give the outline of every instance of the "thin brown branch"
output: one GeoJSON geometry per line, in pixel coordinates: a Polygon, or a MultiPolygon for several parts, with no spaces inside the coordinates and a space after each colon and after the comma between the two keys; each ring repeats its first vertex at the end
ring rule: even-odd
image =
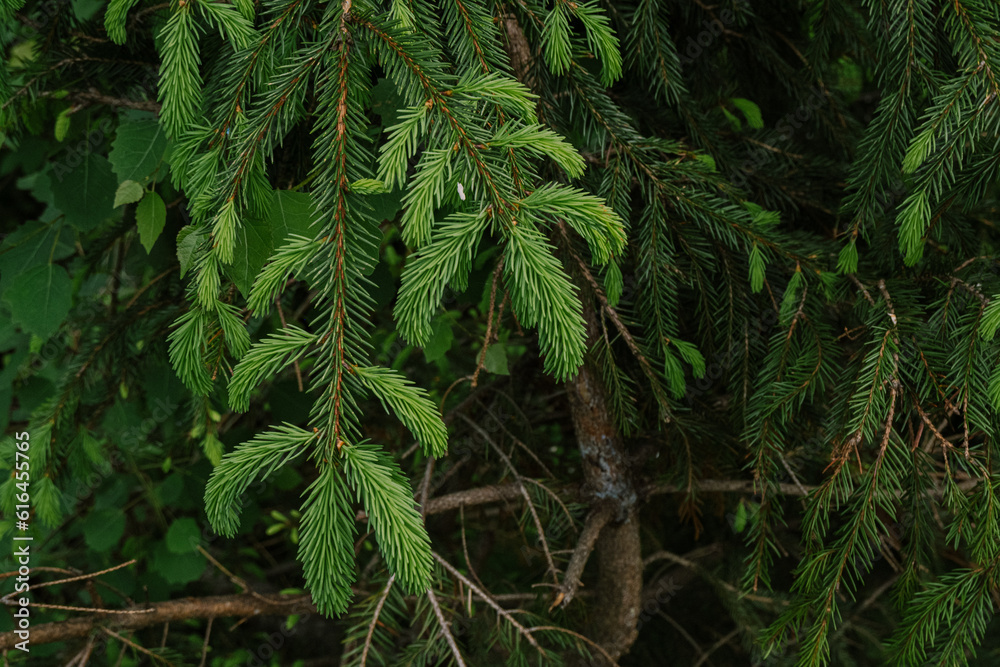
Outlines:
{"type": "Polygon", "coordinates": [[[620,667],[619,663],[599,644],[581,634],[568,629],[556,626],[538,626],[528,629],[531,633],[545,631],[558,632],[570,635],[583,641],[595,649],[607,660],[611,667],[620,667]]]}
{"type": "MultiPolygon", "coordinates": [[[[433,515],[455,510],[463,506],[467,507],[502,502],[509,502],[522,497],[518,485],[511,483],[479,487],[449,494],[428,500],[425,515],[433,515]]],[[[754,480],[735,480],[703,479],[696,482],[695,490],[701,493],[731,493],[755,495],[754,480]]],[[[640,496],[646,498],[656,495],[680,493],[684,494],[689,492],[688,486],[671,483],[651,483],[640,489],[640,496]]],[[[776,485],[783,495],[799,497],[821,487],[813,485],[799,485],[792,482],[783,482],[776,485]]],[[[575,501],[581,499],[580,490],[574,485],[556,488],[558,492],[575,501]]],[[[961,490],[971,490],[978,482],[974,478],[960,482],[961,490]]],[[[944,493],[942,486],[929,491],[930,496],[939,497],[944,493]]]]}
{"type": "Polygon", "coordinates": [[[447,570],[450,574],[458,579],[466,585],[491,607],[503,618],[518,630],[532,646],[541,652],[542,651],[536,640],[532,637],[531,632],[515,619],[510,611],[503,608],[483,589],[479,587],[469,579],[463,575],[450,563],[435,552],[432,551],[432,557],[447,570]]]}
{"type": "MultiPolygon", "coordinates": [[[[482,349],[478,359],[476,367],[472,377],[471,385],[474,389],[478,384],[479,375],[485,364],[485,357],[491,342],[493,335],[493,324],[495,309],[495,301],[500,277],[503,265],[502,259],[497,264],[493,274],[489,305],[487,316],[487,325],[482,349]]],[[[498,328],[500,323],[498,317],[497,324],[498,328]]]]}
{"type": "MultiPolygon", "coordinates": [[[[303,379],[298,359],[295,359],[293,363],[296,375],[298,390],[301,394],[304,391],[303,379]]],[[[280,297],[276,297],[275,301],[281,323],[283,329],[287,328],[287,324],[280,297]]]]}
{"type": "Polygon", "coordinates": [[[720,639],[694,663],[693,667],[699,667],[707,661],[711,655],[739,634],[739,626],[720,639]]]}
{"type": "Polygon", "coordinates": [[[564,577],[562,585],[558,590],[550,609],[558,605],[565,607],[573,600],[580,584],[580,578],[591,553],[602,530],[611,518],[611,512],[606,508],[598,507],[589,514],[571,558],[564,577]]]}
{"type": "MultiPolygon", "coordinates": [[[[316,609],[308,594],[292,596],[277,596],[263,600],[248,594],[179,599],[154,604],[143,610],[124,610],[116,613],[98,616],[92,615],[33,626],[31,630],[31,643],[37,645],[86,637],[94,631],[110,627],[127,630],[134,630],[170,622],[196,618],[223,617],[280,616],[315,613],[316,609]]],[[[0,650],[12,649],[19,640],[15,632],[0,633],[0,650]]]]}
{"type": "Polygon", "coordinates": [[[371,647],[373,635],[381,612],[395,580],[395,573],[390,577],[379,599],[373,614],[366,636],[360,661],[360,667],[366,667],[368,654],[371,647]]]}
{"type": "Polygon", "coordinates": [[[209,648],[209,644],[214,617],[209,617],[205,634],[202,650],[201,659],[199,663],[199,667],[205,667],[209,648]]]}
{"type": "Polygon", "coordinates": [[[146,648],[115,632],[108,628],[101,628],[102,632],[118,640],[139,652],[149,656],[153,661],[167,665],[169,667],[174,667],[173,663],[147,649],[146,648]]]}
{"type": "Polygon", "coordinates": [[[491,446],[503,460],[515,478],[519,490],[525,501],[533,520],[554,584],[559,585],[558,571],[550,552],[544,530],[534,505],[519,473],[510,459],[488,433],[474,421],[463,414],[458,415],[491,446]]]}
{"type": "MultiPolygon", "coordinates": [[[[87,105],[92,104],[99,104],[117,108],[124,108],[159,113],[161,106],[159,102],[153,101],[133,100],[105,95],[95,91],[80,91],[68,93],[63,99],[87,105]]],[[[42,97],[47,96],[43,92],[42,97]]]]}
{"type": "Polygon", "coordinates": [[[463,657],[451,632],[447,621],[445,618],[432,588],[427,588],[426,593],[439,624],[441,630],[451,650],[457,664],[461,667],[466,667],[463,657]]]}

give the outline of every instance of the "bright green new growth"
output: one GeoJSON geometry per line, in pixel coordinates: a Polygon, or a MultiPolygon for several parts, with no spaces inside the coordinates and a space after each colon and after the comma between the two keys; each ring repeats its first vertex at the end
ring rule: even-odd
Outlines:
{"type": "MultiPolygon", "coordinates": [[[[457,77],[432,35],[420,31],[399,5],[400,24],[363,1],[322,6],[303,0],[265,2],[260,31],[250,27],[250,5],[224,6],[196,0],[175,6],[163,31],[162,124],[176,143],[171,164],[174,183],[186,189],[194,221],[178,246],[191,273],[191,307],[170,335],[170,361],[189,388],[202,395],[210,391],[226,351],[233,362],[227,390],[233,410],[249,410],[254,389],[292,364],[307,366],[313,404],[308,431],[281,426],[223,455],[206,492],[213,526],[230,536],[236,528],[238,497],[250,479],[267,478],[279,463],[305,452],[320,470],[305,498],[299,551],[309,588],[323,613],[344,611],[354,576],[348,486],[362,499],[390,570],[412,592],[427,586],[430,574],[429,544],[410,489],[395,464],[373,445],[363,445],[362,416],[355,407],[368,391],[406,426],[430,456],[445,454],[448,432],[428,394],[394,371],[371,365],[366,320],[371,308],[367,277],[376,259],[378,237],[364,197],[401,188],[405,191],[401,228],[404,241],[418,253],[407,261],[396,309],[400,332],[415,343],[425,343],[447,284],[463,288],[477,250],[487,237],[502,243],[505,273],[514,311],[524,325],[537,326],[546,368],[561,380],[571,376],[583,361],[585,340],[580,299],[542,230],[567,224],[584,238],[597,265],[624,252],[626,225],[601,199],[569,185],[541,184],[535,165],[550,158],[572,179],[584,175],[584,158],[554,130],[538,124],[535,96],[511,76],[487,10],[473,2],[466,10],[483,19],[480,32],[450,29],[456,60],[479,65],[457,77]],[[232,279],[246,294],[251,313],[266,314],[288,289],[289,279],[304,281],[316,292],[316,313],[307,330],[290,325],[251,344],[226,285],[232,279]],[[299,194],[276,200],[266,177],[266,163],[290,131],[308,119],[314,128],[313,169],[299,194]],[[366,167],[374,161],[364,113],[376,61],[393,81],[405,105],[379,151],[376,181],[366,167]],[[202,34],[214,32],[233,45],[205,82],[199,62],[202,34]],[[259,217],[276,215],[288,236],[269,239],[259,217]],[[297,16],[316,15],[318,31],[308,37],[300,36],[297,16]],[[304,95],[314,85],[317,105],[307,112],[304,95]],[[299,226],[297,208],[308,210],[309,228],[299,226]]],[[[602,60],[607,82],[621,75],[621,57],[609,21],[596,5],[579,5],[573,11],[602,60]]],[[[109,32],[120,42],[124,5],[108,15],[109,32]]],[[[449,10],[451,21],[467,20],[449,10]]]]}
{"type": "MultiPolygon", "coordinates": [[[[367,520],[389,571],[408,591],[386,590],[386,615],[412,614],[414,626],[433,618],[425,588],[439,578],[411,485],[379,442],[362,407],[378,403],[413,436],[416,465],[446,452],[448,432],[435,395],[373,360],[400,336],[442,367],[459,357],[430,351],[462,326],[489,320],[479,371],[506,373],[510,349],[523,349],[516,373],[541,366],[558,381],[571,380],[585,360],[601,373],[611,417],[623,434],[654,443],[649,489],[683,489],[681,511],[699,527],[700,480],[718,474],[751,486],[754,499],[740,498],[731,542],[746,539],[746,572],[741,589],[715,587],[743,636],[724,650],[755,646],[784,665],[849,664],[857,647],[900,665],[966,665],[988,639],[1000,568],[1000,509],[996,471],[1000,400],[1000,281],[997,277],[996,190],[1000,171],[1000,11],[996,2],[961,0],[672,3],[664,1],[507,3],[409,1],[185,0],[156,10],[160,113],[111,113],[114,139],[108,158],[89,150],[62,181],[63,160],[18,182],[62,212],[58,219],[26,225],[20,238],[4,241],[4,303],[24,340],[9,376],[49,338],[81,335],[79,363],[32,413],[32,469],[51,471],[32,488],[39,518],[56,526],[68,499],[53,480],[71,477],[57,465],[74,410],[98,405],[79,389],[113,368],[112,397],[135,391],[133,357],[167,335],[171,365],[195,399],[195,430],[214,469],[205,497],[210,522],[222,535],[237,535],[243,494],[289,465],[306,471],[298,557],[319,610],[336,615],[350,605],[357,523],[367,520]],[[109,323],[66,320],[93,276],[74,284],[65,266],[99,265],[104,236],[153,256],[185,201],[189,215],[175,240],[186,305],[170,272],[130,308],[112,300],[109,323]],[[209,406],[227,392],[233,410],[252,410],[262,385],[286,388],[293,368],[311,408],[300,424],[269,427],[223,455],[209,406]],[[790,592],[770,576],[787,553],[796,557],[790,592]],[[465,310],[441,312],[448,288],[459,294],[465,310]],[[394,298],[395,328],[380,317],[394,298]],[[867,629],[874,617],[886,624],[881,637],[867,629]],[[873,603],[887,589],[893,604],[873,603]]],[[[83,121],[75,100],[63,101],[58,48],[33,66],[0,67],[0,128],[49,104],[54,126],[30,130],[63,150],[83,121]],[[46,84],[11,93],[11,76],[36,81],[46,84]]],[[[407,648],[384,645],[386,655],[414,665],[447,655],[440,623],[407,648]]],[[[102,18],[111,42],[132,48],[133,0],[111,0],[102,18]]],[[[488,637],[522,665],[521,636],[496,628],[488,637]]],[[[384,631],[368,615],[351,633],[355,647],[384,631]]],[[[0,16],[14,23],[19,0],[0,0],[0,16]]],[[[102,448],[83,436],[82,453],[98,460],[102,448]]],[[[24,40],[14,50],[42,53],[41,43],[24,40]]]]}

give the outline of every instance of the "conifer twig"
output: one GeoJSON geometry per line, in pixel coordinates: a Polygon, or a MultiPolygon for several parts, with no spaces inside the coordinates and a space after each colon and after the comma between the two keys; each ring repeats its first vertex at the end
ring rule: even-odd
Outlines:
{"type": "Polygon", "coordinates": [[[463,575],[449,562],[437,553],[432,551],[432,557],[453,576],[454,576],[467,586],[492,608],[503,618],[518,630],[530,644],[541,652],[541,648],[532,636],[530,631],[526,628],[514,618],[511,611],[500,606],[487,591],[479,587],[469,579],[463,575]]]}
{"type": "MultiPolygon", "coordinates": [[[[71,618],[62,621],[33,625],[31,629],[31,641],[33,645],[83,638],[95,631],[107,627],[128,630],[135,630],[170,622],[198,618],[221,617],[258,617],[268,615],[287,616],[291,614],[305,614],[317,612],[310,595],[276,596],[262,600],[247,594],[186,598],[155,603],[142,610],[121,610],[105,615],[90,615],[71,618]]],[[[11,649],[19,641],[16,632],[0,633],[0,650],[11,649]]]]}
{"type": "Polygon", "coordinates": [[[459,667],[467,667],[455,640],[449,628],[448,622],[445,618],[432,588],[428,587],[426,590],[427,597],[432,607],[439,624],[441,631],[445,638],[459,667]]]}
{"type": "Polygon", "coordinates": [[[572,555],[561,585],[556,594],[555,598],[550,606],[550,610],[559,605],[566,607],[575,596],[580,583],[580,578],[591,553],[602,530],[611,518],[611,512],[606,508],[598,507],[589,514],[572,555]]]}
{"type": "Polygon", "coordinates": [[[533,503],[520,475],[510,459],[502,450],[488,433],[466,415],[458,415],[489,444],[503,460],[515,478],[520,493],[525,501],[530,513],[541,543],[548,567],[555,585],[559,586],[558,571],[553,559],[546,539],[545,532],[533,503]]]}
{"type": "Polygon", "coordinates": [[[378,624],[380,615],[395,580],[395,574],[392,574],[386,584],[380,596],[372,617],[366,636],[360,660],[360,667],[366,667],[368,654],[371,647],[375,628],[378,624]]]}

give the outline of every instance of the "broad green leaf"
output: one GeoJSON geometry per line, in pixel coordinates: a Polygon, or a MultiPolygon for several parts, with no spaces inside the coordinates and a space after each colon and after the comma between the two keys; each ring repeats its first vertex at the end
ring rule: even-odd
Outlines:
{"type": "Polygon", "coordinates": [[[126,523],[125,515],[119,508],[92,511],[84,521],[82,526],[85,542],[90,550],[97,552],[107,552],[118,544],[124,533],[126,523]]]}
{"type": "Polygon", "coordinates": [[[368,197],[367,200],[373,207],[373,217],[378,222],[386,220],[393,220],[402,207],[403,190],[397,188],[385,194],[375,195],[368,197]]]}
{"type": "Polygon", "coordinates": [[[82,22],[88,20],[93,17],[104,4],[103,0],[72,0],[71,4],[73,12],[77,19],[82,22]]]}
{"type": "Polygon", "coordinates": [[[314,213],[311,196],[307,194],[285,190],[279,190],[274,193],[268,218],[275,246],[280,246],[291,234],[295,234],[308,237],[312,235],[310,228],[314,213]]]}
{"type": "Polygon", "coordinates": [[[140,184],[131,180],[126,180],[119,185],[115,195],[114,207],[116,208],[125,204],[134,203],[140,201],[144,195],[144,190],[140,184]]]}
{"type": "Polygon", "coordinates": [[[199,578],[207,565],[207,560],[198,552],[180,554],[172,553],[165,543],[161,543],[156,548],[153,554],[153,566],[156,572],[169,583],[176,585],[186,584],[199,578]]]}
{"type": "Polygon", "coordinates": [[[15,278],[29,269],[48,263],[50,259],[56,261],[66,258],[75,252],[73,230],[66,225],[32,222],[22,225],[19,229],[8,236],[0,247],[0,295],[10,286],[15,278]]]}
{"type": "Polygon", "coordinates": [[[180,276],[183,278],[190,269],[194,260],[195,252],[204,235],[197,230],[191,225],[187,225],[180,230],[177,237],[177,255],[180,266],[180,276]]]}
{"type": "Polygon", "coordinates": [[[136,216],[141,243],[148,253],[151,251],[157,239],[163,231],[166,219],[166,207],[161,197],[155,192],[148,192],[139,203],[136,209],[136,216]]]}
{"type": "Polygon", "coordinates": [[[268,222],[247,217],[243,219],[242,223],[236,233],[236,241],[233,263],[225,267],[225,271],[245,297],[249,295],[253,282],[269,258],[273,250],[273,246],[271,226],[268,222]]]}
{"type": "Polygon", "coordinates": [[[727,109],[723,106],[718,107],[720,108],[723,114],[730,124],[734,131],[742,131],[742,124],[738,117],[733,114],[727,109]]]}
{"type": "Polygon", "coordinates": [[[196,520],[189,517],[184,517],[176,520],[172,522],[168,530],[165,538],[166,546],[172,553],[179,554],[194,552],[201,541],[201,531],[196,520]]]}
{"type": "Polygon", "coordinates": [[[72,284],[66,270],[58,265],[46,264],[25,272],[14,280],[4,293],[4,298],[10,305],[13,318],[26,331],[47,340],[57,330],[70,311],[72,284]]]}
{"type": "Polygon", "coordinates": [[[746,526],[747,522],[747,510],[745,502],[742,499],[738,505],[733,521],[733,529],[738,533],[742,533],[746,526]]]}
{"type": "Polygon", "coordinates": [[[155,117],[136,114],[123,115],[108,157],[119,182],[131,180],[143,183],[157,168],[161,162],[167,147],[167,136],[155,117]]]}
{"type": "Polygon", "coordinates": [[[435,361],[444,357],[451,348],[454,337],[450,323],[450,319],[446,314],[437,318],[432,325],[432,333],[430,338],[423,348],[425,358],[428,363],[435,361]]]}
{"type": "Polygon", "coordinates": [[[63,170],[53,168],[52,183],[55,205],[63,212],[70,223],[82,232],[90,231],[106,219],[114,214],[114,195],[118,182],[112,172],[110,163],[103,157],[89,152],[77,166],[67,173],[63,170]]]}
{"type": "Polygon", "coordinates": [[[506,350],[504,345],[500,343],[496,343],[489,346],[484,357],[484,369],[491,373],[501,375],[509,375],[508,360],[506,350]]]}

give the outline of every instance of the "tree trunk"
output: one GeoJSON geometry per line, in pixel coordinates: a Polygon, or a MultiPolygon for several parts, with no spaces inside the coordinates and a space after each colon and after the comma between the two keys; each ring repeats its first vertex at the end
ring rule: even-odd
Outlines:
{"type": "MultiPolygon", "coordinates": [[[[601,530],[595,545],[599,574],[588,636],[598,643],[615,660],[628,651],[637,637],[637,625],[641,603],[643,570],[637,509],[637,497],[623,443],[612,420],[600,371],[588,360],[567,386],[574,428],[582,456],[584,479],[583,498],[590,503],[592,512],[611,512],[611,518],[601,530]]],[[[504,19],[507,51],[516,77],[532,90],[537,86],[531,75],[533,56],[519,24],[512,14],[504,19]]],[[[589,347],[600,333],[592,298],[585,290],[582,295],[589,347]]]]}
{"type": "MultiPolygon", "coordinates": [[[[592,508],[600,508],[613,514],[601,532],[595,546],[599,571],[589,637],[597,642],[616,660],[630,649],[637,636],[637,623],[640,612],[643,574],[636,492],[622,440],[613,423],[599,370],[589,360],[567,384],[569,400],[575,432],[582,456],[584,480],[583,494],[590,502],[592,508]]],[[[584,315],[588,330],[588,342],[592,343],[599,333],[596,314],[591,300],[584,295],[584,315]]]]}

